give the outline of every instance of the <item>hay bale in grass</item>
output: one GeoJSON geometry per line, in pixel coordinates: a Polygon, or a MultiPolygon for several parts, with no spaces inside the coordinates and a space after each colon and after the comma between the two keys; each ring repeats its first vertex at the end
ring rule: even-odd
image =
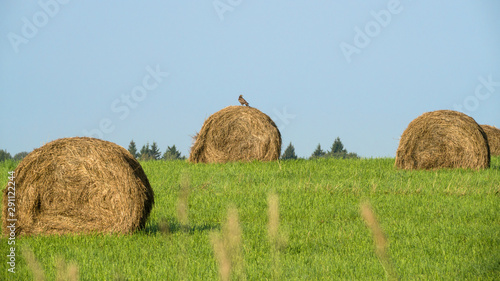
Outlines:
{"type": "Polygon", "coordinates": [[[493,126],[487,125],[481,125],[481,127],[484,131],[485,132],[487,137],[490,150],[490,154],[493,156],[500,156],[500,129],[497,128],[493,126]]]}
{"type": "Polygon", "coordinates": [[[426,169],[449,168],[462,168],[481,169],[488,168],[490,164],[490,154],[487,140],[484,132],[474,119],[462,113],[449,110],[437,110],[439,111],[428,112],[423,114],[411,122],[401,137],[397,151],[395,165],[401,169],[426,169]]]}
{"type": "MultiPolygon", "coordinates": [[[[31,152],[23,159],[15,170],[15,182],[16,186],[15,203],[16,235],[82,233],[129,233],[144,227],[154,203],[153,191],[141,166],[126,149],[111,142],[85,137],[74,137],[55,140],[31,152]]],[[[3,191],[3,231],[6,235],[10,232],[6,227],[9,222],[8,197],[8,188],[3,191]]]]}
{"type": "Polygon", "coordinates": [[[205,163],[260,160],[265,161],[278,160],[281,150],[281,136],[277,127],[270,117],[253,107],[233,106],[229,106],[211,115],[204,123],[199,133],[195,136],[195,140],[190,152],[189,161],[196,163],[200,162],[205,163]]]}

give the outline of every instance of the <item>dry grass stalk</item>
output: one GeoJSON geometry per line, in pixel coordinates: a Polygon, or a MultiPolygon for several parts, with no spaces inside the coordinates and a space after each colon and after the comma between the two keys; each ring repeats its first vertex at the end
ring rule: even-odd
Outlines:
{"type": "MultiPolygon", "coordinates": [[[[16,235],[25,235],[104,232],[108,233],[130,233],[144,227],[154,203],[154,193],[141,166],[127,150],[113,143],[97,139],[84,137],[75,137],[55,140],[29,153],[20,163],[16,169],[16,216],[17,220],[16,235]]],[[[3,200],[3,224],[4,234],[8,235],[7,222],[7,189],[5,189],[3,200]]]]}
{"type": "Polygon", "coordinates": [[[177,206],[177,217],[181,226],[181,228],[185,231],[189,228],[188,211],[188,202],[190,191],[190,180],[188,175],[186,174],[181,174],[180,184],[180,188],[177,206]]]}
{"type": "Polygon", "coordinates": [[[229,255],[233,270],[233,274],[236,280],[246,280],[246,275],[244,269],[244,260],[242,250],[242,232],[239,221],[239,217],[238,213],[237,208],[232,206],[228,209],[227,220],[225,224],[223,229],[225,246],[229,255]]]}
{"type": "Polygon", "coordinates": [[[277,127],[270,117],[253,107],[233,106],[229,106],[211,115],[204,123],[200,131],[194,138],[194,143],[191,149],[190,155],[188,161],[195,163],[204,163],[259,160],[266,161],[278,160],[281,152],[281,136],[277,127]]]}
{"type": "Polygon", "coordinates": [[[167,219],[163,218],[161,218],[158,223],[158,230],[161,234],[165,235],[169,235],[171,232],[169,223],[167,219]]]}
{"type": "MultiPolygon", "coordinates": [[[[177,204],[177,218],[180,225],[181,230],[186,233],[189,231],[188,207],[190,191],[190,178],[188,173],[184,172],[180,174],[180,187],[177,204]]],[[[184,241],[179,242],[178,260],[178,264],[179,280],[189,280],[188,268],[189,266],[189,259],[184,241]]],[[[168,224],[164,221],[165,226],[162,226],[162,228],[167,228],[169,233],[168,224]]]]}
{"type": "Polygon", "coordinates": [[[44,281],[45,279],[45,275],[41,265],[37,259],[36,258],[32,250],[28,247],[22,247],[21,250],[23,256],[27,264],[28,268],[32,270],[33,276],[33,280],[38,281],[44,281]]]}
{"type": "Polygon", "coordinates": [[[277,250],[282,250],[287,246],[288,242],[288,235],[279,229],[280,224],[279,205],[279,196],[275,193],[271,193],[268,197],[268,234],[271,244],[275,246],[277,250]]]}
{"type": "MultiPolygon", "coordinates": [[[[190,280],[189,275],[189,257],[186,249],[185,240],[187,239],[181,239],[183,240],[178,243],[179,248],[177,258],[178,265],[179,280],[183,281],[186,280],[190,280]]],[[[186,235],[188,234],[183,234],[186,235]]]]}
{"type": "Polygon", "coordinates": [[[241,248],[240,250],[241,243],[241,239],[242,233],[239,224],[239,218],[238,213],[236,208],[232,207],[228,209],[227,220],[224,226],[223,232],[224,232],[225,243],[230,254],[231,259],[237,256],[241,256],[241,248]]]}
{"type": "Polygon", "coordinates": [[[369,203],[366,202],[361,204],[361,215],[364,219],[365,223],[372,233],[375,246],[375,251],[378,258],[384,269],[386,274],[387,280],[397,280],[397,276],[395,271],[390,261],[390,258],[387,250],[388,244],[385,236],[369,203]]]}
{"type": "Polygon", "coordinates": [[[439,111],[428,112],[423,114],[411,122],[401,137],[397,151],[395,165],[401,169],[423,169],[456,168],[485,169],[490,167],[490,152],[486,135],[481,127],[476,123],[474,119],[462,113],[449,110],[437,110],[439,111]]]}
{"type": "Polygon", "coordinates": [[[222,236],[214,233],[211,234],[211,240],[219,265],[219,269],[221,280],[229,280],[232,274],[235,280],[246,280],[246,276],[244,266],[244,259],[242,251],[242,233],[239,221],[238,212],[236,208],[231,206],[228,210],[227,219],[222,230],[222,236]]]}
{"type": "Polygon", "coordinates": [[[487,125],[481,125],[481,127],[484,131],[485,132],[487,137],[491,155],[494,156],[500,156],[500,129],[497,128],[493,126],[487,125]]]}
{"type": "Polygon", "coordinates": [[[271,247],[271,258],[273,262],[272,277],[273,280],[280,280],[281,276],[280,253],[281,250],[286,247],[288,241],[287,235],[279,232],[280,219],[279,218],[279,196],[275,193],[271,193],[268,197],[268,235],[271,247]]]}
{"type": "Polygon", "coordinates": [[[231,273],[231,263],[227,251],[225,247],[224,242],[220,234],[213,232],[210,235],[210,240],[218,263],[220,278],[223,281],[229,281],[231,273]]]}
{"type": "Polygon", "coordinates": [[[279,202],[278,195],[274,193],[273,193],[268,196],[268,232],[269,238],[272,244],[275,244],[278,238],[279,220],[279,202]]]}
{"type": "Polygon", "coordinates": [[[79,273],[77,264],[74,262],[66,263],[66,262],[62,257],[58,257],[56,260],[56,270],[57,274],[56,279],[58,281],[77,281],[79,280],[78,275],[79,273]]]}

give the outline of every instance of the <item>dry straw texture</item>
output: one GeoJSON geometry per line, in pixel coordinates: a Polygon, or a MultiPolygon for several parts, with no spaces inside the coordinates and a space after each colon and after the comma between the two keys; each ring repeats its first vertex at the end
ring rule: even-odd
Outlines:
{"type": "Polygon", "coordinates": [[[490,152],[492,156],[499,156],[500,154],[500,129],[497,128],[493,126],[487,125],[481,125],[482,130],[483,129],[487,136],[488,142],[490,148],[490,152]]]}
{"type": "Polygon", "coordinates": [[[398,149],[397,149],[395,166],[402,169],[426,169],[449,168],[462,168],[481,169],[488,168],[490,164],[490,154],[487,140],[484,132],[474,119],[462,113],[449,110],[440,110],[438,111],[428,112],[423,114],[411,122],[401,137],[398,149]]]}
{"type": "MultiPolygon", "coordinates": [[[[16,195],[15,200],[15,212],[16,226],[16,234],[27,235],[101,232],[106,233],[129,233],[144,227],[154,202],[153,191],[141,166],[127,150],[113,143],[92,138],[80,137],[55,140],[35,150],[25,157],[15,170],[16,195]]],[[[3,228],[5,235],[9,232],[6,219],[9,214],[6,188],[3,195],[3,228]]]]}
{"type": "Polygon", "coordinates": [[[278,160],[281,150],[281,136],[277,127],[270,117],[255,108],[243,106],[229,106],[211,115],[204,123],[200,131],[195,137],[195,141],[190,153],[189,161],[196,163],[200,162],[205,163],[220,162],[261,160],[265,161],[278,160]]]}

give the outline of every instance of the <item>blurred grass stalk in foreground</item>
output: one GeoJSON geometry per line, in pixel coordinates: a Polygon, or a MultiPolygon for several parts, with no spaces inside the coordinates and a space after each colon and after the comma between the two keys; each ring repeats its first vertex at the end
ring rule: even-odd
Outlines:
{"type": "Polygon", "coordinates": [[[361,214],[367,227],[371,230],[375,246],[375,251],[378,258],[384,269],[386,274],[387,280],[398,280],[397,275],[391,263],[389,255],[387,250],[388,244],[387,240],[379,224],[371,206],[369,202],[365,201],[366,202],[361,203],[361,214]]]}

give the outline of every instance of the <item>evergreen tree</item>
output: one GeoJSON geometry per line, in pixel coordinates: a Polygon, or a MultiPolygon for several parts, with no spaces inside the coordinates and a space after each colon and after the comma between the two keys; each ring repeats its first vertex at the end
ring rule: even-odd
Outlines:
{"type": "Polygon", "coordinates": [[[142,160],[151,160],[151,150],[149,146],[149,143],[146,144],[148,145],[143,145],[140,152],[139,157],[142,160]]]}
{"type": "Polygon", "coordinates": [[[332,145],[331,149],[329,153],[331,154],[342,153],[347,153],[347,152],[344,148],[344,146],[341,141],[339,137],[337,137],[332,145]]]}
{"type": "Polygon", "coordinates": [[[161,152],[159,148],[156,143],[157,142],[153,142],[152,147],[151,145],[150,153],[151,159],[156,160],[160,159],[161,155],[161,152]]]}
{"type": "Polygon", "coordinates": [[[310,159],[319,158],[324,157],[326,153],[327,152],[324,152],[321,148],[320,144],[319,143],[316,149],[311,156],[310,159]]]}
{"type": "Polygon", "coordinates": [[[332,145],[331,150],[327,153],[327,157],[340,158],[344,159],[349,158],[359,158],[359,156],[355,153],[348,153],[341,141],[339,137],[337,137],[332,145]]]}
{"type": "Polygon", "coordinates": [[[19,161],[23,159],[24,157],[28,155],[28,152],[20,152],[16,154],[13,158],[15,161],[19,161]]]}
{"type": "Polygon", "coordinates": [[[129,145],[128,150],[134,158],[138,158],[139,154],[138,156],[136,145],[134,141],[132,140],[129,145]]]}
{"type": "Polygon", "coordinates": [[[7,160],[12,159],[12,158],[11,154],[6,151],[7,150],[0,149],[0,161],[4,161],[7,160]]]}
{"type": "Polygon", "coordinates": [[[282,160],[295,159],[297,159],[297,156],[296,156],[294,147],[290,141],[290,143],[288,147],[287,147],[281,157],[282,160]]]}
{"type": "Polygon", "coordinates": [[[163,159],[166,160],[171,160],[182,159],[181,157],[181,153],[177,150],[175,145],[174,144],[171,148],[169,145],[163,156],[163,159]]]}

